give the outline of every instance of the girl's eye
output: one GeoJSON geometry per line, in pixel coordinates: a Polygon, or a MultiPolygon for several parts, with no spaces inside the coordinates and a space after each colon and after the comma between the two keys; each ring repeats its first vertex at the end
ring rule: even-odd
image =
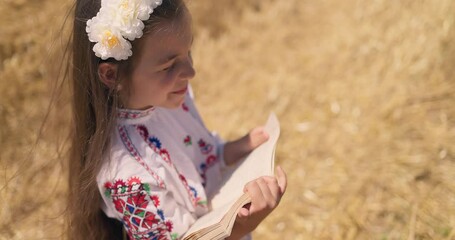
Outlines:
{"type": "Polygon", "coordinates": [[[161,71],[167,71],[173,68],[174,64],[171,65],[167,67],[162,69],[161,71]]]}

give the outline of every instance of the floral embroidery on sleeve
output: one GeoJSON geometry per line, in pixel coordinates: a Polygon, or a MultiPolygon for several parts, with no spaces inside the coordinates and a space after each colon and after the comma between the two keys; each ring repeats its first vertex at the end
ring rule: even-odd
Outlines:
{"type": "Polygon", "coordinates": [[[206,183],[206,173],[210,167],[212,167],[215,163],[217,159],[218,158],[214,155],[210,155],[206,158],[205,162],[201,163],[199,167],[199,171],[201,178],[202,176],[203,182],[204,187],[206,183]]]}
{"type": "Polygon", "coordinates": [[[202,139],[201,138],[198,142],[199,147],[202,153],[205,154],[209,154],[213,149],[213,145],[207,143],[202,139]]]}
{"type": "Polygon", "coordinates": [[[187,135],[184,139],[183,141],[186,147],[187,146],[191,146],[192,144],[191,136],[189,135],[187,135]]]}
{"type": "Polygon", "coordinates": [[[197,197],[195,192],[190,189],[193,188],[189,185],[184,175],[181,174],[173,163],[171,159],[170,155],[166,148],[165,149],[160,140],[155,136],[149,134],[147,127],[143,125],[137,125],[136,128],[139,134],[148,145],[156,154],[160,155],[163,160],[173,168],[178,175],[181,182],[185,188],[187,192],[189,198],[193,205],[194,206],[200,205],[201,206],[206,207],[206,201],[201,201],[197,197]]]}
{"type": "Polygon", "coordinates": [[[131,177],[126,181],[119,179],[113,182],[106,182],[104,186],[105,188],[105,196],[112,200],[116,210],[123,216],[122,221],[130,239],[160,239],[170,239],[166,236],[171,236],[171,239],[175,239],[178,235],[174,233],[171,233],[173,229],[173,224],[170,220],[166,220],[162,210],[160,207],[160,200],[158,196],[150,194],[150,185],[146,183],[142,183],[140,179],[136,177],[131,177]]]}

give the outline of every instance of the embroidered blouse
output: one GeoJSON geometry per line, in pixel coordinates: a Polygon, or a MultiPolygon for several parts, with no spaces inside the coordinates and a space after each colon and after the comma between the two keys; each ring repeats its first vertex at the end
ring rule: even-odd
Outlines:
{"type": "Polygon", "coordinates": [[[130,239],[177,239],[182,236],[196,219],[208,212],[207,200],[219,187],[221,172],[224,162],[222,156],[223,143],[218,137],[207,130],[202,121],[194,105],[190,91],[179,109],[151,108],[143,111],[119,110],[117,125],[111,139],[111,150],[97,177],[97,183],[103,199],[101,208],[107,216],[121,221],[130,239]]]}

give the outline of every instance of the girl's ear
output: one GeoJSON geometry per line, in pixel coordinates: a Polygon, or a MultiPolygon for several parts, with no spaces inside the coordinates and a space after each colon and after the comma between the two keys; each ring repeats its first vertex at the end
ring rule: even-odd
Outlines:
{"type": "MultiPolygon", "coordinates": [[[[113,63],[104,62],[99,64],[98,69],[98,75],[100,79],[101,82],[111,89],[116,88],[114,87],[120,88],[120,85],[117,85],[118,77],[118,65],[113,63]]],[[[116,89],[119,90],[121,89],[116,89]]]]}

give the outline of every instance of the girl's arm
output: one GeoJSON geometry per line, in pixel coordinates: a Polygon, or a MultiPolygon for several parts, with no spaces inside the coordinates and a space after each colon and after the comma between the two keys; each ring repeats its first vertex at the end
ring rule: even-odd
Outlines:
{"type": "Polygon", "coordinates": [[[245,185],[244,191],[250,194],[252,200],[251,204],[240,209],[237,217],[230,237],[226,238],[229,240],[234,240],[239,239],[251,232],[277,207],[287,187],[287,178],[285,173],[280,166],[277,169],[277,177],[264,176],[252,181],[245,185]]]}
{"type": "Polygon", "coordinates": [[[269,135],[264,131],[263,127],[256,127],[251,130],[247,135],[234,141],[227,142],[224,146],[224,151],[223,155],[226,165],[232,165],[234,164],[248,154],[257,147],[269,139],[269,135]]]}

